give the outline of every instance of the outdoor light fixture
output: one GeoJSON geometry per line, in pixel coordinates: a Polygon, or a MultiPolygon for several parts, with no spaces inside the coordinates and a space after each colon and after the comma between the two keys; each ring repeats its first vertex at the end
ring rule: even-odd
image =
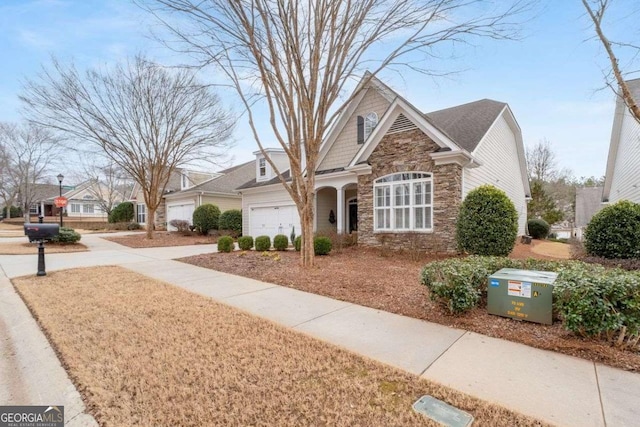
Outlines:
{"type": "MultiPolygon", "coordinates": [[[[57,178],[59,182],[59,195],[61,199],[62,197],[62,184],[64,177],[62,174],[58,174],[57,177],[57,178]]],[[[60,227],[63,227],[63,207],[59,207],[60,213],[60,227]]]]}

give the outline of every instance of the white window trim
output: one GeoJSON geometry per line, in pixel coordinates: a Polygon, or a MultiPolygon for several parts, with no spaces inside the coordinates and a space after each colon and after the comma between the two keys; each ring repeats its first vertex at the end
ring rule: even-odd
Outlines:
{"type": "Polygon", "coordinates": [[[77,214],[81,214],[82,212],[82,204],[76,203],[71,203],[70,206],[70,213],[77,214]]]}
{"type": "Polygon", "coordinates": [[[139,203],[137,204],[136,215],[136,222],[138,222],[140,224],[146,224],[146,220],[147,212],[146,205],[143,203],[139,203]],[[143,209],[142,215],[144,215],[144,221],[140,221],[141,211],[140,213],[140,208],[142,205],[143,209]]]}
{"type": "Polygon", "coordinates": [[[433,207],[434,189],[434,179],[433,174],[429,172],[412,171],[410,172],[401,172],[385,175],[374,180],[373,189],[373,227],[374,233],[432,233],[434,230],[434,211],[433,207]],[[404,205],[400,208],[409,208],[410,216],[410,221],[409,228],[403,228],[399,229],[395,228],[395,197],[393,187],[399,184],[409,184],[409,195],[410,201],[409,205],[404,205]],[[415,200],[414,183],[429,182],[431,186],[429,205],[416,205],[415,200]],[[431,228],[415,229],[415,208],[422,207],[431,210],[431,228]],[[382,187],[389,187],[390,197],[390,206],[376,207],[376,189],[382,187]],[[391,228],[378,228],[376,218],[376,210],[382,210],[388,208],[390,217],[389,222],[391,228]],[[394,175],[409,174],[414,173],[419,173],[429,175],[426,177],[413,179],[384,182],[377,182],[394,175]]]}
{"type": "Polygon", "coordinates": [[[374,112],[371,112],[366,114],[364,118],[364,140],[366,141],[373,131],[377,125],[379,121],[378,115],[374,112]]]}
{"type": "Polygon", "coordinates": [[[259,179],[263,179],[263,180],[267,178],[267,163],[266,158],[262,157],[258,159],[258,175],[259,179]]]}

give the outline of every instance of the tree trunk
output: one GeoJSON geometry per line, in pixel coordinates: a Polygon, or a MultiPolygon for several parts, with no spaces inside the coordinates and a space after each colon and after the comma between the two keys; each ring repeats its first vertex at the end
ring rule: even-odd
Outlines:
{"type": "Polygon", "coordinates": [[[148,207],[147,206],[146,228],[146,238],[149,239],[153,239],[153,235],[155,220],[155,215],[156,209],[152,209],[148,207]]]}
{"type": "Polygon", "coordinates": [[[313,228],[314,220],[314,210],[313,197],[306,198],[307,199],[301,215],[302,238],[301,247],[301,264],[305,267],[310,267],[314,266],[314,232],[313,228]]]}

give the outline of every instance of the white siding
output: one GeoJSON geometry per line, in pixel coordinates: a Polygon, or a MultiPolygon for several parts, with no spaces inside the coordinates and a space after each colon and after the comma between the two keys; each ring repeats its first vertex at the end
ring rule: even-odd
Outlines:
{"type": "Polygon", "coordinates": [[[501,189],[511,198],[519,215],[519,235],[524,235],[527,213],[525,195],[525,188],[522,177],[518,155],[516,138],[511,128],[502,114],[497,120],[484,138],[478,145],[473,154],[483,165],[476,168],[469,168],[464,171],[463,188],[463,198],[473,189],[485,184],[489,184],[501,189]]]}
{"type": "Polygon", "coordinates": [[[614,203],[620,200],[629,200],[640,204],[640,126],[625,108],[621,126],[620,139],[611,182],[611,187],[609,195],[609,202],[614,203]]]}
{"type": "Polygon", "coordinates": [[[375,89],[368,89],[357,108],[348,120],[324,159],[317,168],[318,171],[344,167],[351,161],[362,145],[357,143],[357,116],[364,116],[368,113],[373,112],[377,113],[380,120],[390,104],[390,102],[385,98],[375,89]]]}
{"type": "Polygon", "coordinates": [[[202,204],[212,204],[218,206],[221,212],[233,209],[241,209],[242,205],[241,198],[239,197],[212,196],[204,195],[202,198],[202,204]]]}
{"type": "Polygon", "coordinates": [[[319,232],[336,232],[337,228],[337,219],[338,215],[337,208],[337,191],[333,188],[324,188],[318,191],[317,190],[316,205],[316,216],[315,220],[316,224],[315,230],[319,232]],[[329,222],[329,218],[331,210],[333,210],[336,221],[333,225],[329,222]]]}
{"type": "MultiPolygon", "coordinates": [[[[251,207],[264,207],[273,206],[294,205],[293,201],[282,185],[275,185],[267,187],[259,187],[249,190],[242,191],[242,208],[243,234],[249,235],[250,231],[250,211],[251,207]]],[[[296,230],[296,234],[300,234],[300,230],[296,230]]]]}

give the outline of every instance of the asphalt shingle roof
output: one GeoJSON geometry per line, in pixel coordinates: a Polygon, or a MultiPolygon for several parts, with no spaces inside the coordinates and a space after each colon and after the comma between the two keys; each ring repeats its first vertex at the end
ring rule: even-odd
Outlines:
{"type": "Polygon", "coordinates": [[[603,187],[585,187],[583,188],[576,188],[575,213],[575,223],[576,227],[585,227],[590,221],[594,214],[601,210],[603,206],[601,203],[603,191],[603,187]]]}
{"type": "MultiPolygon", "coordinates": [[[[251,180],[238,187],[237,190],[241,190],[242,189],[258,187],[270,185],[282,182],[280,180],[277,176],[267,181],[257,182],[255,177],[251,180]]],[[[282,173],[283,176],[287,182],[290,178],[290,171],[288,170],[282,173]]]]}
{"type": "Polygon", "coordinates": [[[237,189],[243,184],[250,180],[255,180],[255,161],[249,161],[221,171],[223,175],[213,179],[192,187],[184,191],[192,191],[192,190],[234,194],[237,193],[237,189]]]}

